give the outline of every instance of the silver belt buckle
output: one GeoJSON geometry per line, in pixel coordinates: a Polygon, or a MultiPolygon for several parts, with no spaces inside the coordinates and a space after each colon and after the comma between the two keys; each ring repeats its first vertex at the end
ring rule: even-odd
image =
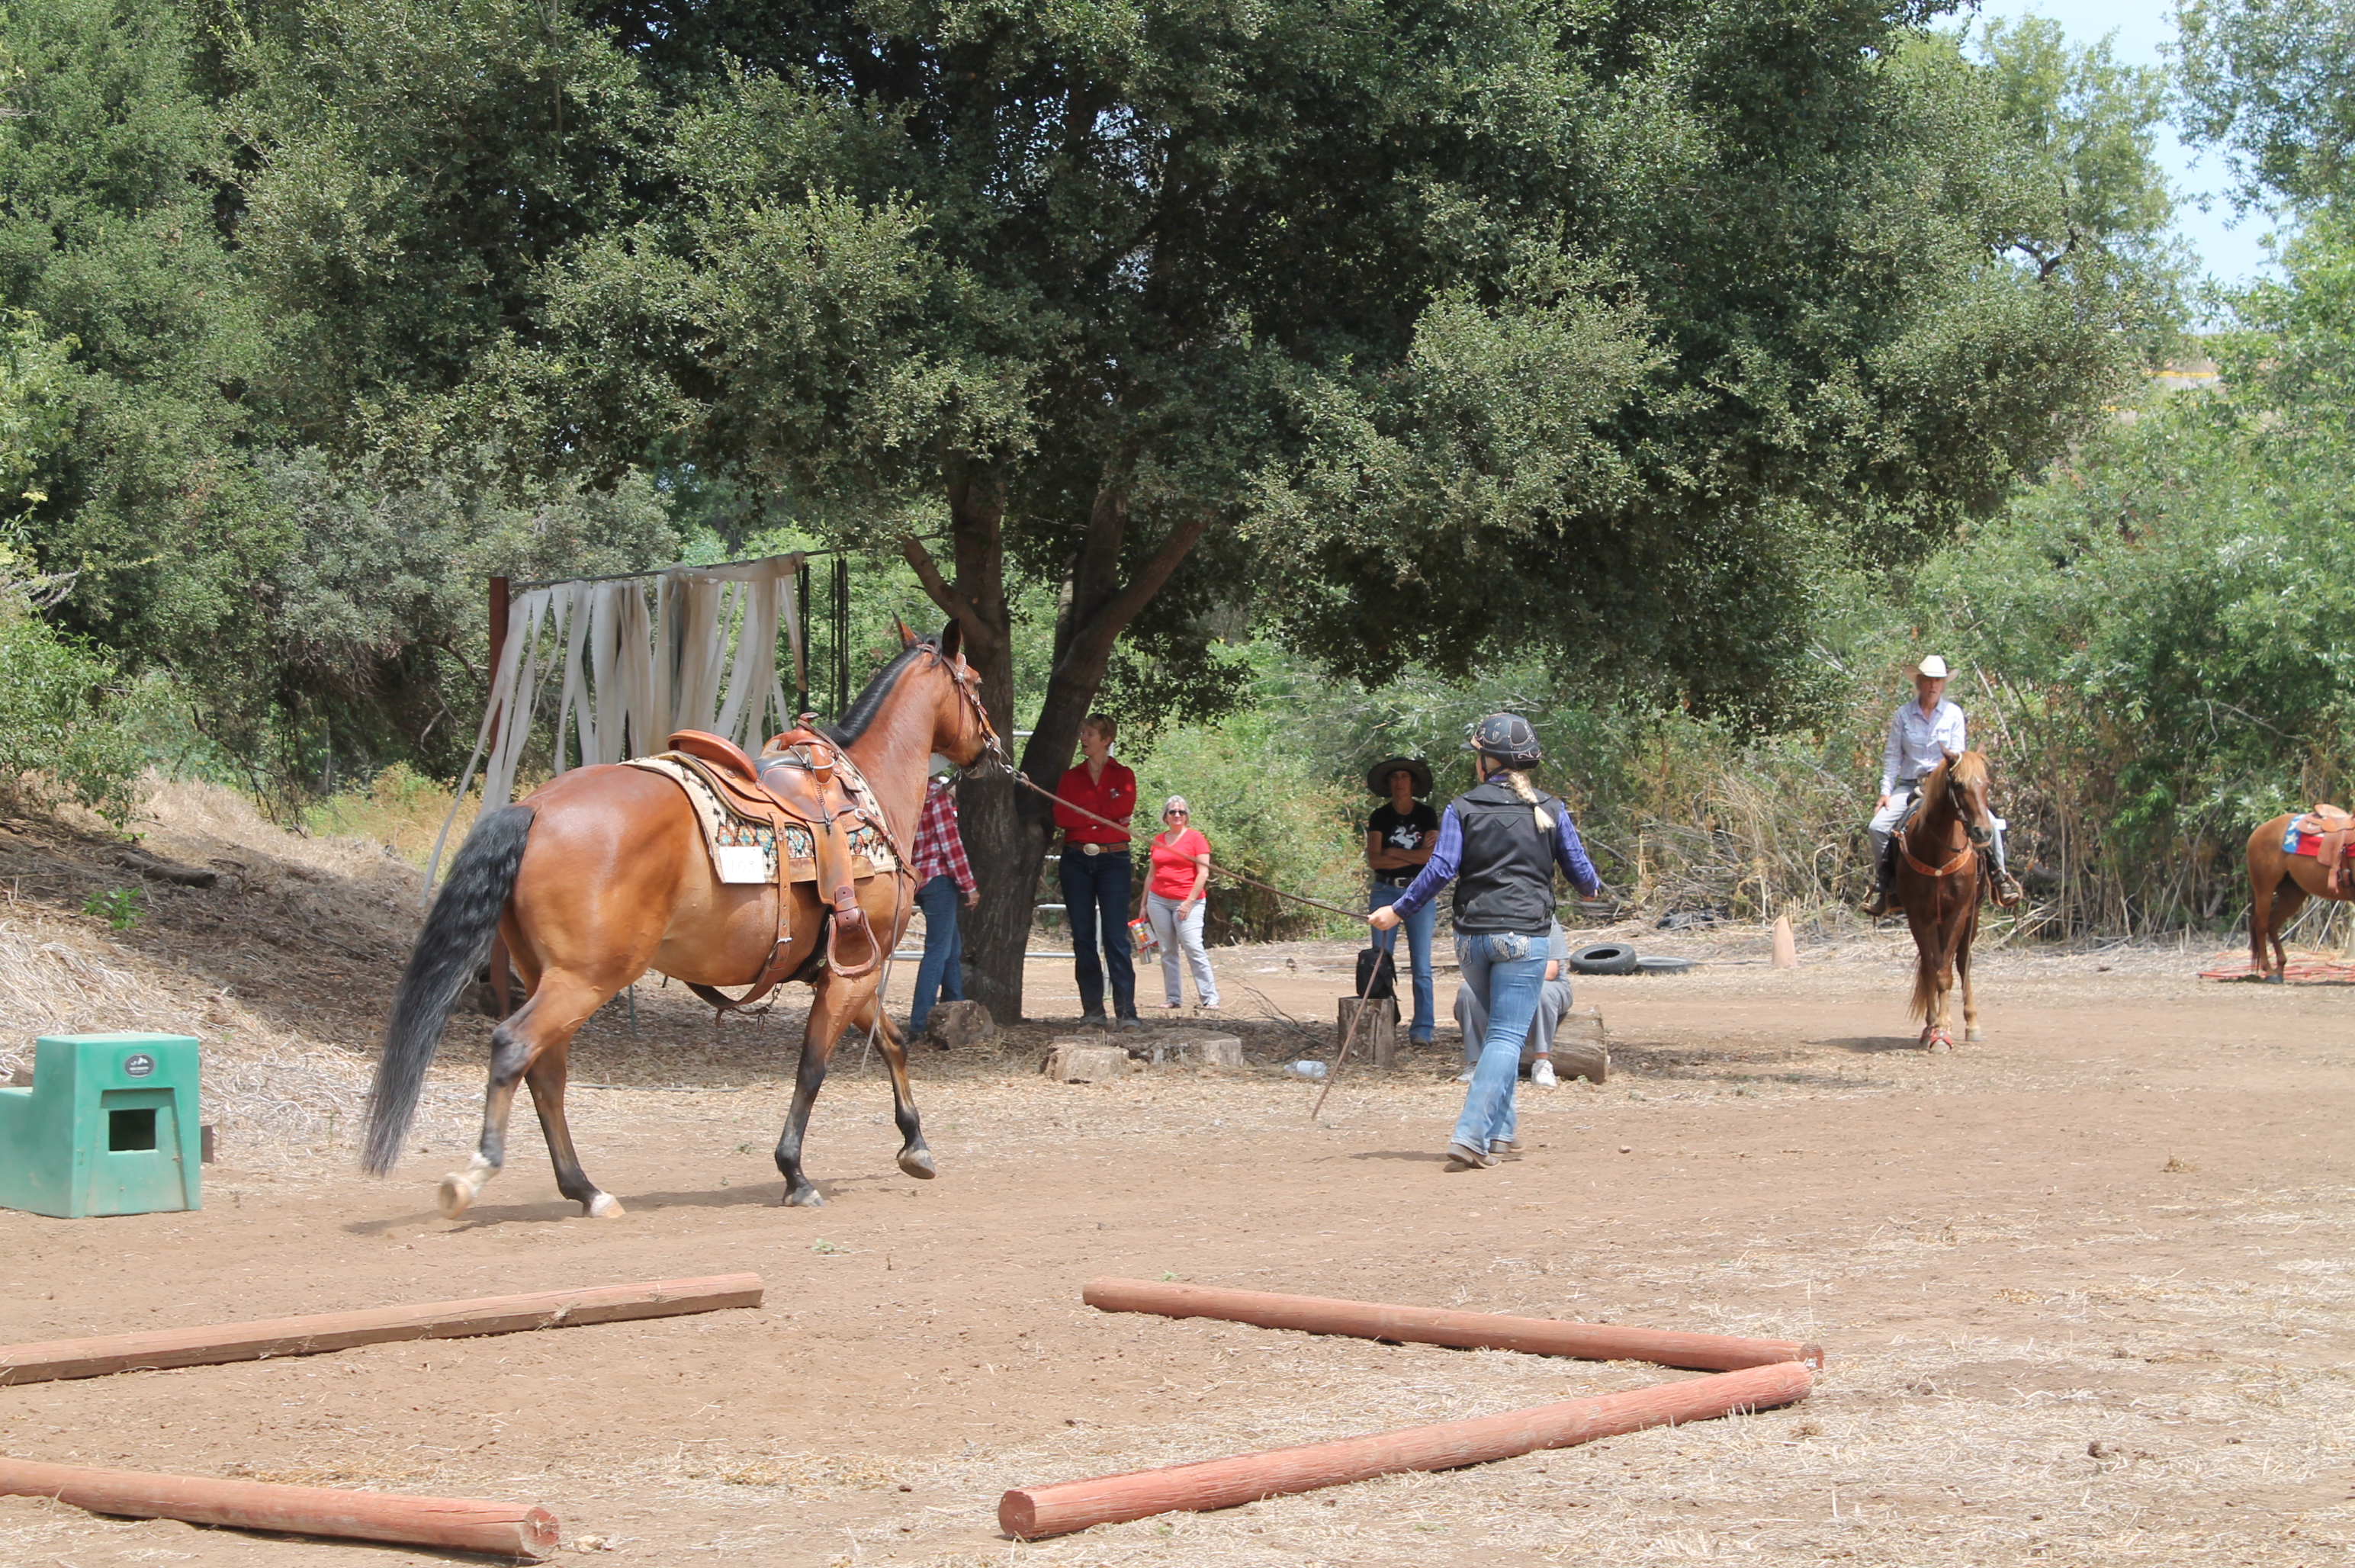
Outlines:
{"type": "Polygon", "coordinates": [[[1092,858],[1099,856],[1103,851],[1103,845],[1093,842],[1087,842],[1081,846],[1082,852],[1084,856],[1092,858]]]}

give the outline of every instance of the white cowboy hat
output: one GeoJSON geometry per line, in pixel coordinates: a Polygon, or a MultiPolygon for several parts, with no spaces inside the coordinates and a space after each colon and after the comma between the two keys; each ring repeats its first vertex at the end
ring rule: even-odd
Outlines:
{"type": "Polygon", "coordinates": [[[1949,678],[1950,673],[1949,667],[1941,656],[1932,655],[1921,659],[1918,668],[1918,674],[1923,677],[1936,679],[1949,678]]]}

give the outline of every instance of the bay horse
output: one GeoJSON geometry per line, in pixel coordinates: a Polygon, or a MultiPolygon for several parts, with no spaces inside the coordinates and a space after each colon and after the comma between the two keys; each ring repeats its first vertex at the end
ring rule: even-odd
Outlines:
{"type": "Polygon", "coordinates": [[[2251,882],[2250,941],[2253,970],[2268,982],[2280,983],[2285,979],[2286,954],[2280,934],[2309,898],[2339,899],[2330,889],[2328,876],[2318,858],[2291,854],[2282,848],[2290,824],[2302,813],[2284,814],[2255,828],[2246,843],[2246,862],[2251,882]]]}
{"type": "MultiPolygon", "coordinates": [[[[837,1041],[847,1025],[877,1031],[891,1080],[902,1171],[923,1179],[936,1174],[911,1092],[903,1044],[879,996],[881,965],[847,978],[821,965],[829,912],[814,882],[731,885],[718,881],[695,809],[677,782],[645,769],[610,763],[565,772],[522,801],[485,811],[468,836],[417,940],[395,996],[367,1111],[362,1165],[379,1177],[396,1163],[452,1007],[500,933],[527,989],[527,1000],[494,1030],[482,1136],[469,1167],[442,1179],[436,1200],[445,1217],[462,1215],[504,1164],[506,1126],[517,1082],[528,1083],[561,1192],[591,1217],[620,1216],[623,1205],[588,1179],[578,1157],[562,1108],[569,1044],[600,1006],[650,969],[705,987],[751,984],[780,936],[778,898],[790,898],[785,972],[814,987],[794,1097],[774,1156],[789,1206],[824,1203],[800,1166],[805,1129],[837,1041]]],[[[953,623],[942,636],[919,638],[901,626],[902,647],[829,732],[868,781],[900,849],[911,846],[932,753],[969,769],[985,756],[1006,762],[953,623]]],[[[858,902],[885,954],[895,946],[913,909],[914,870],[907,864],[858,884],[858,902]]]]}
{"type": "Polygon", "coordinates": [[[1993,839],[1989,769],[1983,753],[1952,752],[1923,780],[1915,810],[1899,832],[1894,891],[1905,912],[1918,951],[1910,1012],[1925,1022],[1919,1040],[1935,1053],[1953,1049],[1952,990],[1960,978],[1966,1042],[1981,1040],[1969,974],[1970,948],[1975,934],[1986,872],[1982,858],[1993,839]]]}

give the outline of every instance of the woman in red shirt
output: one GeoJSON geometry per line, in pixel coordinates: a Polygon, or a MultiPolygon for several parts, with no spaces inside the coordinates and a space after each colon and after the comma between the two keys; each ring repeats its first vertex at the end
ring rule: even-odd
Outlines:
{"type": "Polygon", "coordinates": [[[1109,755],[1116,727],[1110,716],[1091,713],[1079,729],[1082,762],[1067,770],[1058,784],[1058,797],[1093,815],[1089,817],[1057,805],[1054,818],[1065,832],[1059,877],[1073,941],[1075,973],[1082,1006],[1082,1024],[1104,1028],[1103,991],[1108,969],[1114,1009],[1123,1028],[1139,1028],[1128,926],[1132,872],[1129,824],[1136,805],[1135,773],[1109,755]],[[1106,817],[1123,826],[1109,828],[1092,816],[1106,817]],[[1096,950],[1100,935],[1103,948],[1101,963],[1096,950]]]}
{"type": "Polygon", "coordinates": [[[1161,948],[1167,1008],[1177,1008],[1183,1006],[1178,949],[1181,945],[1193,976],[1200,1007],[1213,1009],[1220,1005],[1203,941],[1203,914],[1210,857],[1206,837],[1190,826],[1189,805],[1183,796],[1171,795],[1163,811],[1164,831],[1153,839],[1146,913],[1161,948]]]}

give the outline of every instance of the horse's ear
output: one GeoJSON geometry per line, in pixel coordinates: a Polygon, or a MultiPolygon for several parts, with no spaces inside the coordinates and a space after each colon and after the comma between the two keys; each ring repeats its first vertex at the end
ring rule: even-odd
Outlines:
{"type": "Polygon", "coordinates": [[[903,649],[913,646],[917,640],[916,635],[902,619],[895,616],[895,624],[900,637],[903,649]]]}
{"type": "Polygon", "coordinates": [[[940,638],[939,645],[942,656],[945,661],[953,662],[961,656],[962,642],[962,629],[959,621],[951,619],[944,627],[940,638]]]}

